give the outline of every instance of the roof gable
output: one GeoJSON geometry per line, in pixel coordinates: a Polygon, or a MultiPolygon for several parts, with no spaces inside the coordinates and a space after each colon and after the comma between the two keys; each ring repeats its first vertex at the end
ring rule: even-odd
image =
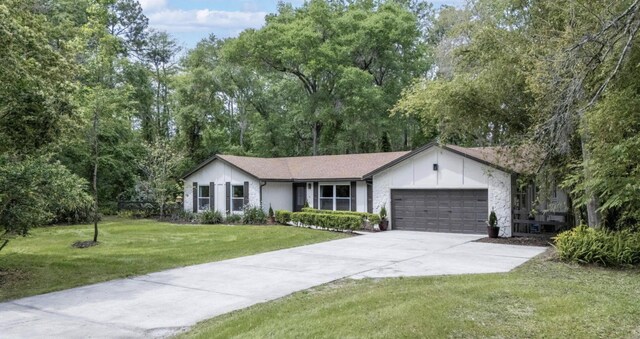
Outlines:
{"type": "Polygon", "coordinates": [[[402,156],[366,174],[365,177],[370,177],[393,166],[434,147],[439,147],[443,149],[505,172],[508,173],[517,173],[521,174],[534,172],[536,167],[536,153],[525,147],[515,147],[515,148],[503,146],[487,147],[465,147],[453,145],[439,145],[434,141],[402,156]]]}

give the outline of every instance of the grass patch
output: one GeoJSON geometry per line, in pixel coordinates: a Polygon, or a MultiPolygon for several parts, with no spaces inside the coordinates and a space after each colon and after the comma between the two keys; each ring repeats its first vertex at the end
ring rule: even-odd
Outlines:
{"type": "Polygon", "coordinates": [[[294,338],[303,337],[326,338],[395,338],[418,337],[433,338],[456,337],[517,337],[584,338],[637,337],[640,333],[640,275],[637,271],[622,271],[573,265],[537,258],[510,273],[416,278],[400,278],[362,281],[344,280],[294,294],[288,297],[225,315],[203,322],[181,336],[187,338],[265,338],[294,338]]]}
{"type": "Polygon", "coordinates": [[[100,223],[99,245],[86,248],[72,248],[74,242],[92,239],[92,225],[59,226],[34,229],[30,236],[13,239],[0,253],[0,301],[44,293],[124,277],[138,275],[170,268],[221,260],[346,237],[344,234],[283,226],[232,226],[210,225],[178,225],[150,220],[140,220],[109,218],[100,223]]]}

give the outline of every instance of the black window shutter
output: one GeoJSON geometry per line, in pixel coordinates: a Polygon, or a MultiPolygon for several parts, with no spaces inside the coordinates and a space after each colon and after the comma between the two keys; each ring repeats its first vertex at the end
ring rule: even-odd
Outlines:
{"type": "Polygon", "coordinates": [[[210,189],[209,191],[210,205],[209,209],[213,211],[215,210],[215,184],[214,182],[210,182],[209,185],[210,189]]]}
{"type": "Polygon", "coordinates": [[[198,184],[197,182],[193,182],[193,206],[192,208],[194,213],[197,213],[198,209],[198,184]]]}
{"type": "Polygon", "coordinates": [[[351,211],[355,211],[357,210],[356,199],[356,194],[357,190],[356,187],[356,183],[357,182],[353,181],[351,183],[350,195],[351,193],[351,211]]]}
{"type": "Polygon", "coordinates": [[[226,212],[228,215],[231,211],[231,186],[230,182],[226,182],[225,193],[226,191],[226,212]]]}
{"type": "Polygon", "coordinates": [[[369,213],[373,213],[373,198],[372,183],[367,183],[367,212],[369,213]]]}
{"type": "Polygon", "coordinates": [[[250,205],[249,204],[249,183],[250,182],[246,181],[244,183],[244,188],[243,192],[244,196],[244,200],[243,202],[244,206],[250,205]]]}
{"type": "Polygon", "coordinates": [[[313,202],[312,207],[316,209],[318,208],[318,203],[319,187],[318,182],[314,182],[313,193],[313,202]]]}

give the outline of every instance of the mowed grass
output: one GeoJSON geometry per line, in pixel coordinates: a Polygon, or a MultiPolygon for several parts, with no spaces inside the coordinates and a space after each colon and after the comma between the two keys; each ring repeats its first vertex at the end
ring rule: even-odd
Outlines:
{"type": "Polygon", "coordinates": [[[92,240],[93,225],[59,226],[34,229],[30,236],[13,239],[0,253],[0,301],[4,301],[108,280],[152,272],[170,268],[215,261],[341,238],[347,235],[338,233],[283,226],[233,226],[211,225],[179,225],[148,220],[109,218],[100,223],[99,245],[84,249],[72,248],[72,243],[79,240],[92,240]]]}
{"type": "Polygon", "coordinates": [[[516,270],[505,274],[474,275],[353,281],[344,280],[295,294],[279,300],[262,304],[203,322],[181,336],[187,338],[439,338],[473,338],[486,337],[509,338],[640,338],[640,274],[636,271],[619,271],[570,265],[542,259],[535,259],[516,270]]]}

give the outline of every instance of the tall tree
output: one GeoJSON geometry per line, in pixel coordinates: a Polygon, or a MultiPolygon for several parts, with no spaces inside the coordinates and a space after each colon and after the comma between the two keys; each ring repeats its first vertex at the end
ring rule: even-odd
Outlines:
{"type": "Polygon", "coordinates": [[[425,132],[440,136],[441,140],[473,145],[527,143],[543,151],[544,156],[540,182],[548,181],[549,174],[571,192],[573,201],[590,226],[614,225],[627,226],[639,219],[640,203],[637,199],[637,187],[630,183],[637,179],[637,159],[629,153],[633,144],[620,139],[621,135],[631,136],[636,128],[634,110],[627,104],[635,102],[635,82],[631,80],[636,73],[634,57],[640,24],[640,2],[630,0],[613,3],[602,1],[588,2],[580,1],[534,2],[476,0],[463,10],[444,9],[433,28],[437,30],[438,44],[436,56],[443,50],[447,63],[436,62],[437,66],[431,76],[418,82],[404,94],[394,111],[420,116],[425,132]],[[624,128],[616,122],[606,122],[613,118],[625,122],[624,128]],[[600,219],[603,213],[607,220],[600,219]]]}
{"type": "MultiPolygon", "coordinates": [[[[11,233],[26,234],[30,228],[51,222],[60,211],[84,207],[92,200],[84,191],[86,182],[71,173],[58,162],[52,160],[52,155],[59,146],[61,140],[71,132],[71,126],[77,117],[72,100],[74,85],[68,80],[77,73],[66,45],[68,41],[61,39],[56,30],[46,18],[38,2],[8,0],[0,4],[0,42],[3,46],[0,55],[3,61],[0,65],[0,226],[6,231],[0,237],[11,233]]],[[[0,244],[0,249],[6,245],[6,240],[0,244]]]]}
{"type": "Polygon", "coordinates": [[[531,126],[531,117],[528,109],[533,103],[533,97],[527,90],[527,73],[531,68],[526,54],[513,52],[519,49],[525,49],[528,43],[522,33],[527,27],[516,20],[509,4],[491,2],[489,6],[482,3],[467,9],[444,8],[433,29],[438,41],[437,52],[444,54],[438,57],[434,77],[424,78],[405,91],[403,99],[396,105],[394,112],[420,116],[423,122],[425,133],[433,136],[438,135],[442,141],[468,145],[493,145],[508,144],[521,137],[531,126]]]}
{"type": "MultiPolygon", "coordinates": [[[[129,103],[125,100],[130,97],[130,87],[122,84],[119,72],[126,56],[128,41],[123,38],[111,33],[122,34],[125,38],[130,36],[128,28],[135,24],[133,19],[129,18],[129,11],[133,10],[133,17],[139,17],[139,11],[135,11],[135,6],[119,6],[123,1],[108,0],[90,5],[88,9],[88,17],[86,22],[82,27],[81,34],[78,40],[81,45],[79,52],[83,62],[83,73],[81,77],[82,90],[78,93],[77,100],[89,123],[88,134],[91,162],[91,178],[94,201],[93,212],[94,235],[92,240],[96,243],[98,239],[99,205],[99,166],[105,159],[101,146],[101,138],[104,134],[102,125],[108,125],[114,122],[123,121],[129,122],[128,111],[129,103]],[[124,8],[128,12],[113,12],[124,8]]],[[[147,25],[144,19],[140,26],[147,25]]],[[[132,38],[138,38],[137,32],[132,38]]]]}
{"type": "Polygon", "coordinates": [[[542,113],[535,131],[537,139],[542,143],[549,154],[570,157],[580,154],[574,161],[580,171],[582,185],[573,186],[578,197],[577,201],[586,207],[588,226],[597,227],[602,225],[601,213],[605,207],[617,206],[620,200],[613,204],[612,194],[596,184],[606,172],[596,172],[598,166],[594,166],[592,145],[594,141],[591,135],[595,127],[590,125],[589,112],[594,110],[609,88],[617,84],[622,70],[633,71],[625,66],[630,62],[632,53],[637,47],[640,24],[640,1],[621,1],[613,3],[603,1],[587,2],[564,2],[538,5],[536,9],[543,13],[548,13],[553,20],[544,21],[532,16],[532,25],[548,39],[539,43],[543,47],[536,59],[537,71],[532,88],[539,97],[537,109],[542,113]]]}
{"type": "Polygon", "coordinates": [[[151,79],[155,94],[153,103],[155,115],[153,117],[153,134],[154,138],[168,139],[171,136],[173,123],[171,97],[171,77],[177,73],[178,65],[177,56],[181,49],[177,44],[178,43],[165,32],[152,31],[146,43],[145,51],[142,58],[151,70],[151,79]]]}
{"type": "Polygon", "coordinates": [[[361,147],[361,142],[367,142],[371,133],[376,133],[381,141],[382,131],[393,126],[384,111],[394,103],[400,91],[417,72],[423,72],[428,68],[421,52],[420,33],[417,27],[415,15],[408,9],[393,1],[378,3],[368,1],[340,2],[318,1],[309,2],[299,8],[281,4],[276,15],[268,15],[265,27],[259,30],[248,30],[242,33],[237,40],[231,41],[226,49],[233,60],[243,60],[257,68],[263,68],[282,73],[285,77],[296,79],[306,94],[304,116],[301,120],[307,122],[311,132],[312,154],[318,154],[323,150],[333,153],[348,150],[370,151],[379,148],[379,144],[361,147]],[[332,145],[337,136],[346,142],[338,148],[332,145]],[[353,140],[353,135],[365,131],[367,137],[353,140]],[[366,127],[358,125],[357,121],[369,121],[366,127]],[[323,131],[330,134],[323,140],[323,131]]]}

